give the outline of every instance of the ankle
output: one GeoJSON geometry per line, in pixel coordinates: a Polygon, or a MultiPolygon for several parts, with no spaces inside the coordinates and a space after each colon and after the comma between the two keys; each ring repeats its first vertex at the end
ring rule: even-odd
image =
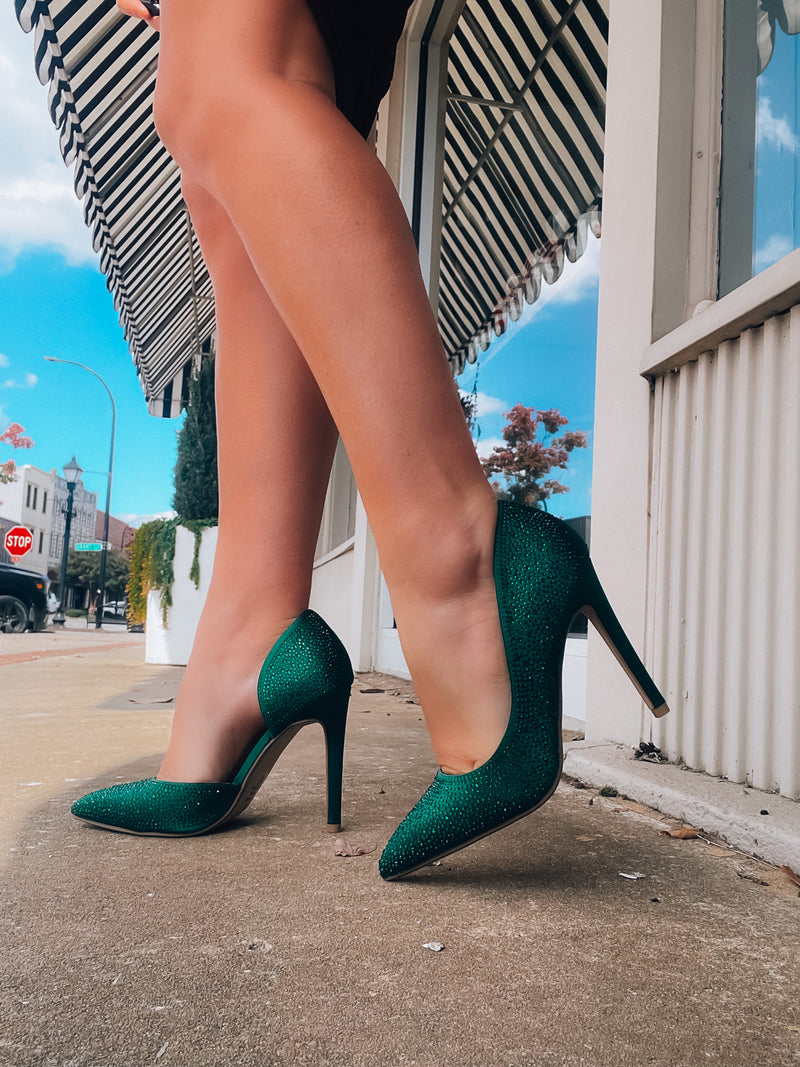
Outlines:
{"type": "Polygon", "coordinates": [[[197,629],[193,650],[202,650],[203,654],[215,658],[224,650],[227,659],[234,650],[263,650],[264,656],[278,638],[306,607],[306,603],[277,603],[270,598],[248,591],[247,597],[237,597],[235,590],[221,590],[218,585],[216,591],[213,587],[209,591],[197,629]]]}
{"type": "Polygon", "coordinates": [[[497,507],[494,495],[490,494],[488,501],[484,495],[464,501],[461,511],[417,518],[411,527],[413,531],[405,544],[394,545],[395,551],[383,566],[396,610],[404,603],[416,606],[411,610],[418,610],[419,606],[460,602],[493,584],[494,541],[497,517],[497,507]],[[412,558],[415,565],[408,566],[412,558]]]}

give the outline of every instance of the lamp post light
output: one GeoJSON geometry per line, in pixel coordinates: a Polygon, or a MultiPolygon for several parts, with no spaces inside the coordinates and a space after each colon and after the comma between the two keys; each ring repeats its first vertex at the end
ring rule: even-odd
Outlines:
{"type": "Polygon", "coordinates": [[[62,508],[62,513],[66,516],[61,568],[59,599],[59,607],[53,619],[54,625],[64,625],[65,619],[63,608],[66,589],[66,575],[71,527],[73,496],[76,485],[82,473],[82,469],[73,454],[71,461],[63,467],[64,475],[67,485],[68,496],[66,508],[62,508]]]}
{"type": "Polygon", "coordinates": [[[100,588],[96,604],[95,619],[95,626],[98,630],[102,625],[103,612],[105,597],[105,582],[109,529],[111,497],[114,462],[116,426],[117,413],[114,398],[108,385],[103,378],[92,369],[84,364],[51,356],[44,356],[46,361],[73,365],[85,370],[94,376],[104,387],[111,402],[112,410],[112,421],[109,464],[107,474],[107,488],[103,536],[103,545],[101,553],[99,584],[100,588]]]}

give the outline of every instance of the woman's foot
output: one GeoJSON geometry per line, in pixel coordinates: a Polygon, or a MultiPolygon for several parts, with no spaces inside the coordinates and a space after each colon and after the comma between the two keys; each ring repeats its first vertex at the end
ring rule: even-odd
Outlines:
{"type": "MultiPolygon", "coordinates": [[[[306,609],[288,626],[273,645],[257,679],[257,697],[263,720],[258,738],[245,752],[239,752],[235,770],[223,774],[216,771],[231,754],[224,751],[230,737],[242,738],[248,733],[244,715],[232,716],[228,723],[216,721],[217,730],[199,730],[199,736],[214,745],[209,773],[221,781],[197,781],[195,766],[182,773],[187,781],[152,778],[101,788],[79,798],[72,806],[74,816],[101,828],[142,835],[169,836],[192,836],[218,828],[245,811],[287,744],[298,730],[311,721],[321,724],[326,739],[328,831],[339,832],[341,816],[342,769],[347,712],[353,678],[349,657],[340,640],[317,614],[306,609]]],[[[199,755],[198,764],[207,761],[208,753],[189,749],[189,756],[199,755]]],[[[208,713],[198,721],[199,725],[214,720],[208,713]]],[[[197,718],[187,718],[188,726],[198,725],[197,718]]],[[[186,760],[186,752],[181,752],[177,761],[186,760]]]]}
{"type": "Polygon", "coordinates": [[[258,704],[257,689],[259,673],[267,654],[293,618],[276,619],[257,612],[236,611],[229,598],[219,605],[210,592],[197,633],[190,660],[182,680],[174,712],[169,745],[157,777],[170,782],[219,782],[228,780],[236,766],[264,729],[264,719],[258,704]]]}
{"type": "Polygon", "coordinates": [[[579,609],[594,620],[648,705],[658,716],[667,710],[664,700],[620,626],[595,575],[585,544],[569,526],[543,511],[501,503],[494,570],[498,594],[498,612],[501,619],[511,677],[513,705],[506,737],[491,758],[466,775],[439,774],[392,836],[380,860],[381,876],[388,880],[404,876],[483,837],[537,809],[552,795],[559,781],[562,762],[561,713],[561,664],[571,618],[579,609]]]}
{"type": "Polygon", "coordinates": [[[450,546],[446,564],[440,560],[439,579],[404,584],[397,598],[396,610],[401,641],[425,717],[435,758],[446,774],[463,774],[485,763],[497,749],[508,724],[511,701],[511,689],[499,618],[493,572],[494,544],[497,508],[493,495],[480,509],[474,524],[457,534],[459,544],[450,546]]]}

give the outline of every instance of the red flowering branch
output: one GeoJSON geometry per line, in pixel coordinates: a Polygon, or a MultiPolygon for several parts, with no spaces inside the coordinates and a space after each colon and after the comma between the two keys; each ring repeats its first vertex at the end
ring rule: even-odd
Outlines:
{"type": "Polygon", "coordinates": [[[584,431],[566,431],[557,437],[558,432],[569,423],[558,409],[539,410],[518,404],[503,415],[508,421],[502,432],[505,446],[497,446],[482,463],[486,475],[500,474],[505,482],[492,481],[495,492],[518,503],[536,507],[551,496],[568,492],[568,487],[548,476],[553,469],[567,469],[570,453],[576,448],[587,448],[587,439],[584,431]]]}
{"type": "MultiPolygon", "coordinates": [[[[0,442],[8,444],[15,449],[30,449],[35,445],[30,437],[25,435],[24,429],[19,423],[11,423],[0,435],[0,442]]],[[[12,458],[0,464],[0,484],[7,484],[16,480],[16,463],[12,458]]]]}

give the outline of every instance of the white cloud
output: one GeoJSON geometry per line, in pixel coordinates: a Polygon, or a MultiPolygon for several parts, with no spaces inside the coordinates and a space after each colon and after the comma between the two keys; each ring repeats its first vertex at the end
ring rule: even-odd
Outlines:
{"type": "Polygon", "coordinates": [[[488,438],[482,438],[475,442],[475,447],[478,454],[481,459],[487,458],[491,453],[495,447],[505,447],[506,443],[502,438],[496,437],[490,437],[488,438]]]}
{"type": "Polygon", "coordinates": [[[511,324],[504,334],[492,341],[485,358],[481,361],[483,366],[496,356],[514,336],[551,303],[574,304],[594,294],[597,288],[600,272],[601,241],[590,233],[585,251],[581,257],[574,263],[566,261],[561,276],[551,285],[543,282],[539,298],[531,305],[525,305],[520,319],[515,323],[511,324]]]}
{"type": "Polygon", "coordinates": [[[756,269],[761,270],[771,265],[794,250],[794,243],[788,236],[780,234],[772,234],[756,252],[754,257],[756,269]]]}
{"type": "Polygon", "coordinates": [[[576,303],[593,294],[597,287],[600,274],[600,261],[601,241],[590,235],[585,251],[575,264],[566,262],[561,278],[551,286],[544,286],[540,299],[544,299],[545,305],[550,302],[567,303],[576,303]]]}
{"type": "Polygon", "coordinates": [[[778,149],[785,149],[794,153],[798,147],[798,138],[793,132],[787,119],[773,115],[770,99],[763,95],[758,102],[756,125],[757,129],[757,141],[759,145],[768,144],[778,149]]]}
{"type": "Polygon", "coordinates": [[[2,353],[0,353],[0,367],[7,367],[10,365],[10,361],[8,357],[2,353]]]}
{"type": "Polygon", "coordinates": [[[2,384],[2,388],[11,389],[30,389],[36,386],[38,382],[38,376],[29,372],[26,373],[22,382],[12,379],[5,380],[2,384]]]}
{"type": "Polygon", "coordinates": [[[145,523],[158,519],[164,519],[168,520],[176,517],[177,512],[172,510],[149,514],[129,513],[117,513],[113,516],[133,527],[137,528],[145,523]]]}
{"type": "Polygon", "coordinates": [[[72,176],[60,157],[57,132],[49,116],[46,89],[39,84],[33,61],[33,36],[24,34],[17,24],[12,4],[2,4],[0,8],[0,99],[4,100],[0,114],[0,142],[4,146],[0,162],[0,267],[11,270],[15,259],[23,250],[34,247],[55,247],[70,264],[97,263],[97,257],[91,246],[91,236],[84,222],[81,205],[74,191],[72,176]]]}
{"type": "MultiPolygon", "coordinates": [[[[508,409],[510,405],[498,398],[492,397],[479,391],[476,395],[477,407],[476,412],[477,416],[481,417],[502,412],[508,409]]],[[[463,397],[471,397],[473,393],[463,390],[459,390],[463,397]]]]}

